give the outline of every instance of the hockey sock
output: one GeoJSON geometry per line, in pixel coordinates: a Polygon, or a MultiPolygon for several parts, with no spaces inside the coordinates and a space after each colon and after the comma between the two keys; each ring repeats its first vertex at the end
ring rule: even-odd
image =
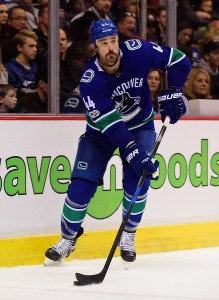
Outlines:
{"type": "MultiPolygon", "coordinates": [[[[146,205],[147,197],[147,193],[143,195],[138,197],[134,205],[131,213],[125,228],[126,231],[132,232],[136,231],[137,228],[140,222],[146,205]]],[[[132,197],[132,196],[126,193],[124,194],[123,203],[123,213],[125,214],[127,211],[129,207],[132,197]]]]}
{"type": "Polygon", "coordinates": [[[61,222],[61,228],[63,237],[69,239],[73,239],[76,235],[86,215],[88,204],[90,200],[94,195],[96,191],[97,185],[96,183],[87,180],[81,179],[73,179],[70,184],[67,193],[64,204],[62,217],[61,222]]]}

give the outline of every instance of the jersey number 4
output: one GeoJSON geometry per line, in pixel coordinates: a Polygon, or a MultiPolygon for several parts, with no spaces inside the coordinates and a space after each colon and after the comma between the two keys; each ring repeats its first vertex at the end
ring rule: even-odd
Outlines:
{"type": "Polygon", "coordinates": [[[158,45],[154,43],[151,44],[153,44],[153,48],[158,51],[162,53],[163,53],[163,49],[158,45]]]}
{"type": "Polygon", "coordinates": [[[95,104],[93,100],[90,100],[92,99],[88,96],[87,95],[87,99],[86,101],[84,97],[83,99],[84,103],[88,111],[89,110],[92,109],[90,108],[95,109],[95,104]]]}

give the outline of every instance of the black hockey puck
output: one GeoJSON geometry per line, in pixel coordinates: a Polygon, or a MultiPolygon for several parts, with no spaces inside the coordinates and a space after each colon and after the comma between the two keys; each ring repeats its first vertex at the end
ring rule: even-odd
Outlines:
{"type": "Polygon", "coordinates": [[[74,285],[79,286],[84,286],[78,281],[74,281],[74,285]]]}

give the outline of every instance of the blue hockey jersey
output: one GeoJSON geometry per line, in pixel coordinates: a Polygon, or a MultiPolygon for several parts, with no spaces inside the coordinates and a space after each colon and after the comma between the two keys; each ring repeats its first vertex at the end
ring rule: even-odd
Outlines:
{"type": "Polygon", "coordinates": [[[145,41],[137,40],[130,40],[120,44],[120,52],[121,60],[120,67],[117,73],[113,75],[108,74],[99,66],[97,54],[90,60],[86,67],[80,82],[80,91],[87,110],[86,115],[88,132],[98,131],[110,136],[111,132],[118,127],[121,122],[125,123],[128,129],[131,131],[142,126],[153,127],[153,122],[154,116],[151,98],[147,80],[149,69],[160,69],[167,73],[168,87],[182,87],[186,80],[191,67],[189,59],[181,52],[177,49],[165,46],[161,46],[145,41]]]}

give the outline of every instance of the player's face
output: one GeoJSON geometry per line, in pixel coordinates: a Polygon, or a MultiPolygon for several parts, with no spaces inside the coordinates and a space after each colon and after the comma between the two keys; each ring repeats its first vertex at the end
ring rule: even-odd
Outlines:
{"type": "Polygon", "coordinates": [[[114,65],[118,59],[119,53],[119,48],[118,37],[117,35],[115,36],[111,36],[97,40],[97,52],[99,55],[99,59],[105,66],[109,66],[109,67],[114,65]]]}

